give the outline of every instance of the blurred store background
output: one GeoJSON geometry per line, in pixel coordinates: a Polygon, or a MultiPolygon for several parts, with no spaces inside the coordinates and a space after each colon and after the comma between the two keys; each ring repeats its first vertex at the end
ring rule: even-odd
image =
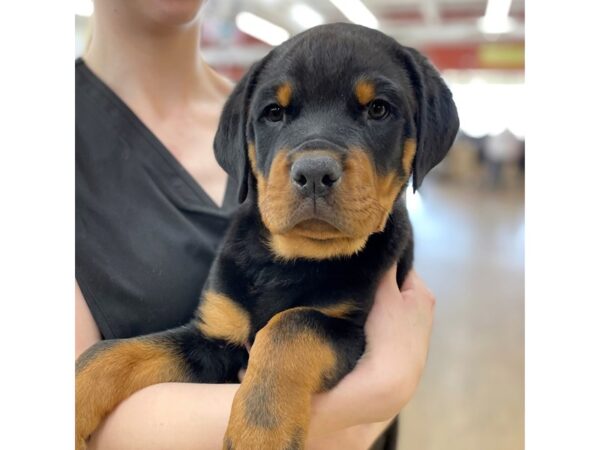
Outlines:
{"type": "MultiPolygon", "coordinates": [[[[251,63],[265,55],[275,45],[297,33],[320,23],[350,21],[376,28],[427,55],[442,74],[454,94],[461,121],[461,131],[448,157],[426,180],[420,193],[408,195],[407,201],[416,233],[416,268],[437,296],[437,309],[428,366],[416,396],[401,414],[400,450],[518,450],[524,447],[524,176],[525,161],[524,72],[524,0],[211,0],[204,7],[205,22],[201,47],[208,62],[233,80],[239,79],[251,63]]],[[[75,53],[78,57],[84,50],[90,31],[91,0],[77,0],[75,53]]]]}

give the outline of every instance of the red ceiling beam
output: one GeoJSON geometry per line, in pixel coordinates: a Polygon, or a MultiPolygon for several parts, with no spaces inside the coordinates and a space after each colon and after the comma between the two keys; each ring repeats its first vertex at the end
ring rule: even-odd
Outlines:
{"type": "MultiPolygon", "coordinates": [[[[477,6],[466,8],[447,8],[439,7],[439,16],[442,21],[449,21],[472,20],[481,18],[485,13],[485,3],[481,6],[477,6]]],[[[424,20],[422,12],[420,8],[411,9],[407,9],[386,11],[378,15],[381,19],[386,20],[403,22],[408,23],[422,23],[424,20]]],[[[524,21],[525,14],[523,8],[512,8],[509,15],[512,18],[519,21],[524,21]]]]}
{"type": "Polygon", "coordinates": [[[525,63],[524,54],[524,42],[488,42],[490,43],[443,45],[431,45],[420,48],[432,61],[439,70],[453,69],[457,70],[480,69],[509,70],[524,70],[525,63]]]}

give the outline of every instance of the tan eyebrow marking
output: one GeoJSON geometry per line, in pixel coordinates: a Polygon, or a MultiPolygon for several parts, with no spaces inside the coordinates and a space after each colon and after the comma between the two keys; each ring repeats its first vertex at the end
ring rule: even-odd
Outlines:
{"type": "Polygon", "coordinates": [[[360,104],[364,106],[371,102],[375,97],[375,88],[374,83],[368,80],[360,80],[356,83],[355,90],[355,94],[360,104]]]}
{"type": "Polygon", "coordinates": [[[292,85],[288,82],[286,82],[277,88],[276,97],[278,102],[280,106],[285,107],[289,106],[292,96],[292,85]]]}

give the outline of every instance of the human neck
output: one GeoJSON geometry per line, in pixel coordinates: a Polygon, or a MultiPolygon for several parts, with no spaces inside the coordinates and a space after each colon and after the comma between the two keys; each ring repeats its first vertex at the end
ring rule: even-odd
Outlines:
{"type": "Polygon", "coordinates": [[[156,25],[135,23],[126,17],[106,17],[112,12],[105,12],[95,17],[93,36],[88,50],[83,58],[93,72],[97,75],[123,99],[135,102],[141,99],[146,103],[151,104],[154,109],[166,111],[183,103],[200,99],[206,102],[219,101],[227,91],[227,84],[208,65],[202,58],[199,50],[200,28],[197,22],[183,26],[158,29],[156,25]]]}

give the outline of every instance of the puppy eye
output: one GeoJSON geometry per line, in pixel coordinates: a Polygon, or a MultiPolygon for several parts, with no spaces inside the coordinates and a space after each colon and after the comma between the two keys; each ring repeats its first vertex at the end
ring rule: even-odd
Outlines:
{"type": "Polygon", "coordinates": [[[282,120],[284,113],[284,109],[280,106],[276,104],[273,104],[266,107],[263,114],[266,120],[273,122],[278,122],[282,120]]]}
{"type": "Polygon", "coordinates": [[[377,120],[381,120],[387,117],[389,113],[389,104],[382,100],[373,100],[368,107],[368,114],[370,119],[377,120]]]}

